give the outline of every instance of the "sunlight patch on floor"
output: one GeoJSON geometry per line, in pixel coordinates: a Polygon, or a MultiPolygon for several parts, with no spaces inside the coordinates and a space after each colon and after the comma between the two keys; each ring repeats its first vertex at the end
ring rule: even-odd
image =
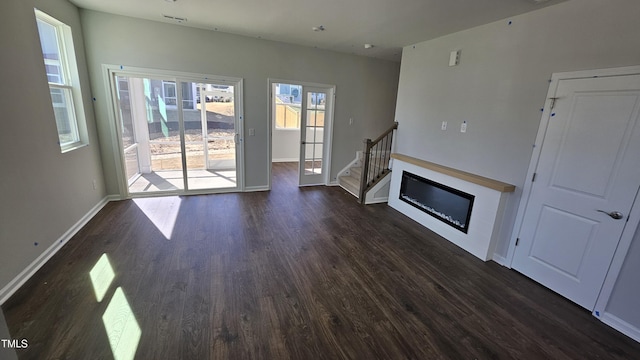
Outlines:
{"type": "Polygon", "coordinates": [[[109,341],[112,352],[115,360],[133,360],[135,356],[141,335],[141,330],[122,289],[118,286],[102,318],[109,341]]]}
{"type": "Polygon", "coordinates": [[[102,301],[114,278],[115,274],[106,253],[103,254],[95,265],[89,273],[90,277],[96,297],[98,302],[102,301]]]}
{"type": "Polygon", "coordinates": [[[168,240],[170,240],[172,235],[180,208],[181,200],[179,197],[163,197],[159,198],[142,198],[134,199],[133,201],[138,207],[163,235],[168,240]]]}

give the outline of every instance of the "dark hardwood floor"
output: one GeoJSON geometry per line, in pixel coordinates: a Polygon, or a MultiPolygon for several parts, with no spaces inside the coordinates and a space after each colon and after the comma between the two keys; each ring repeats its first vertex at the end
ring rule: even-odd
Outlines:
{"type": "Polygon", "coordinates": [[[523,276],[492,262],[484,263],[385,205],[363,206],[339,187],[297,188],[296,164],[275,164],[272,192],[160,198],[111,202],[2,307],[13,338],[28,339],[29,347],[18,352],[20,359],[113,359],[115,350],[121,359],[129,360],[134,351],[136,359],[640,359],[640,344],[609,328],[586,311],[523,276]],[[102,301],[98,303],[89,274],[105,253],[115,275],[102,301]],[[106,309],[116,301],[115,315],[106,309]]]}

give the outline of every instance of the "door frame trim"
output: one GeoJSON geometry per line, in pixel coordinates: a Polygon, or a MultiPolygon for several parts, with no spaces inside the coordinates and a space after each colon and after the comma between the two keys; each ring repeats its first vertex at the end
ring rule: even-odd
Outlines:
{"type": "MultiPolygon", "coordinates": [[[[244,102],[243,78],[168,70],[108,64],[102,64],[102,70],[105,89],[107,96],[108,127],[113,149],[117,152],[114,156],[119,196],[122,200],[132,198],[128,190],[127,181],[124,177],[124,161],[122,151],[121,127],[115,109],[117,102],[117,95],[114,86],[114,79],[117,74],[126,74],[127,76],[156,77],[164,78],[178,82],[184,81],[210,83],[215,82],[222,85],[234,85],[237,98],[234,105],[239,127],[235,130],[238,135],[238,143],[236,149],[237,166],[236,171],[236,189],[219,189],[187,190],[154,192],[140,193],[134,197],[145,197],[179,195],[194,195],[245,191],[244,172],[245,163],[244,154],[244,102]]],[[[178,100],[181,101],[181,94],[176,93],[178,100]]],[[[180,131],[182,140],[183,131],[180,131]]]]}
{"type": "MultiPolygon", "coordinates": [[[[531,158],[527,173],[526,179],[532,179],[538,165],[543,144],[552,111],[550,98],[556,93],[558,85],[561,80],[581,79],[586,78],[640,75],[640,66],[588,70],[571,72],[553,73],[550,82],[531,158]]],[[[604,315],[607,303],[610,297],[630,246],[640,223],[640,192],[637,192],[627,221],[602,286],[592,314],[597,317],[604,315]]],[[[515,221],[506,257],[506,265],[511,268],[513,263],[517,239],[523,226],[524,214],[529,202],[532,188],[532,182],[527,180],[524,186],[515,221]]]]}
{"type": "MultiPolygon", "coordinates": [[[[324,145],[325,157],[326,161],[323,161],[323,168],[324,174],[322,183],[326,186],[330,185],[330,177],[333,134],[333,126],[335,110],[336,90],[335,85],[301,81],[281,79],[277,78],[268,78],[267,96],[268,100],[269,134],[267,139],[268,153],[267,171],[268,177],[268,190],[272,190],[272,139],[275,119],[273,115],[272,94],[273,84],[280,83],[298,85],[305,87],[315,87],[328,89],[332,98],[332,105],[328,113],[329,117],[328,126],[325,126],[325,131],[326,142],[324,145]]],[[[326,118],[327,112],[325,115],[325,125],[327,124],[326,118]]]]}

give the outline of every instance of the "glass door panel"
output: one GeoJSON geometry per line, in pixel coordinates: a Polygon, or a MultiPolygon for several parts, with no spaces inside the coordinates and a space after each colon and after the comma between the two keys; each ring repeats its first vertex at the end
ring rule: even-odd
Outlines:
{"type": "Polygon", "coordinates": [[[116,76],[118,104],[122,133],[123,153],[129,193],[139,193],[165,191],[172,191],[184,189],[184,182],[182,174],[182,155],[178,114],[174,99],[171,95],[175,96],[175,92],[166,91],[176,86],[174,82],[158,79],[136,77],[116,76]],[[171,98],[164,98],[167,94],[171,98]]]}
{"type": "Polygon", "coordinates": [[[322,184],[324,176],[323,171],[323,166],[325,134],[325,114],[327,98],[327,90],[309,87],[304,87],[303,94],[303,106],[305,110],[303,113],[305,120],[303,120],[304,125],[301,129],[301,134],[302,144],[300,158],[300,185],[315,185],[322,184]]]}
{"type": "Polygon", "coordinates": [[[144,104],[145,118],[138,119],[141,123],[143,119],[147,122],[147,128],[149,139],[149,151],[151,163],[150,171],[142,174],[146,181],[143,187],[130,188],[130,192],[168,191],[185,189],[182,170],[182,152],[180,134],[180,127],[174,82],[144,78],[142,82],[143,88],[138,91],[143,91],[143,99],[139,105],[141,111],[144,104]],[[166,91],[162,92],[163,86],[166,91]]]}
{"type": "Polygon", "coordinates": [[[200,189],[233,188],[237,187],[236,174],[236,125],[234,87],[225,85],[187,83],[191,84],[188,88],[197,93],[195,105],[198,120],[196,122],[196,114],[190,114],[191,110],[184,109],[185,131],[185,138],[187,142],[187,180],[189,189],[200,189]]]}
{"type": "Polygon", "coordinates": [[[121,139],[124,152],[125,174],[127,180],[127,184],[133,183],[140,175],[140,169],[138,157],[138,147],[135,129],[133,125],[131,105],[129,94],[128,78],[116,77],[117,97],[117,103],[121,128],[121,139]]]}

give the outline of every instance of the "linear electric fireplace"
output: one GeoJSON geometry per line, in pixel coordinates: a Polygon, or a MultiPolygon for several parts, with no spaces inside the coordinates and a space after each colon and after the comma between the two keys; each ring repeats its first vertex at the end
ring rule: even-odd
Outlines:
{"type": "Polygon", "coordinates": [[[402,176],[400,194],[399,199],[413,206],[460,231],[467,233],[473,204],[475,197],[470,194],[424,178],[403,170],[402,176]]]}

